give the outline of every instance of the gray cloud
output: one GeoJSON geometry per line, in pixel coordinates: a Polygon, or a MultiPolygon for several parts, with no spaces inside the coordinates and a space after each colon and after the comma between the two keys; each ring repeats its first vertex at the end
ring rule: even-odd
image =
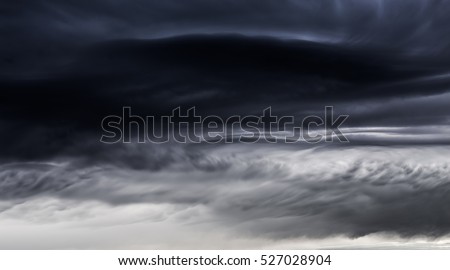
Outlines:
{"type": "Polygon", "coordinates": [[[131,170],[112,166],[71,168],[70,164],[50,165],[19,164],[2,167],[1,182],[2,200],[21,200],[36,197],[50,197],[74,200],[101,201],[113,205],[140,203],[179,205],[184,209],[201,205],[208,210],[209,214],[179,222],[185,224],[213,222],[230,227],[238,234],[259,238],[278,239],[297,237],[328,237],[336,235],[345,235],[351,237],[360,237],[371,234],[388,233],[408,237],[418,236],[441,237],[449,233],[450,216],[447,209],[450,185],[449,178],[448,153],[437,147],[423,147],[413,150],[407,148],[387,149],[376,147],[337,149],[296,150],[251,145],[244,148],[230,145],[222,148],[204,149],[202,155],[193,160],[187,157],[181,158],[166,168],[156,171],[131,170]]]}

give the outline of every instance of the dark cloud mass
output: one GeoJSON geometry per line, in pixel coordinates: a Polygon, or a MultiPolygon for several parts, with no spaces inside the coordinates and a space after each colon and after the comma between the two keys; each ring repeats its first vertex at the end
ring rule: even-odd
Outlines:
{"type": "MultiPolygon", "coordinates": [[[[75,224],[92,229],[114,226],[118,219],[112,218],[106,226],[101,217],[97,223],[75,211],[90,204],[88,214],[112,217],[115,209],[132,205],[126,217],[136,218],[144,206],[156,220],[188,228],[205,226],[218,235],[230,231],[234,238],[282,240],[303,237],[318,239],[340,236],[353,239],[373,235],[392,235],[407,239],[418,237],[445,238],[449,235],[450,215],[448,209],[450,194],[449,168],[450,80],[450,1],[353,0],[331,1],[255,1],[208,1],[204,0],[134,1],[43,1],[11,1],[0,4],[0,195],[0,223],[30,221],[37,224],[53,219],[75,224]],[[197,144],[102,144],[100,122],[106,115],[121,115],[123,106],[130,106],[136,116],[168,116],[175,107],[195,107],[201,115],[260,115],[264,108],[271,106],[275,114],[301,117],[312,114],[321,115],[324,107],[332,105],[337,113],[350,115],[342,131],[351,141],[347,144],[197,144]]],[[[0,235],[12,235],[0,248],[14,242],[14,233],[0,229],[0,235]]],[[[18,247],[37,248],[31,241],[18,247]]],[[[92,244],[73,245],[84,249],[92,244]]],[[[179,243],[187,233],[172,241],[179,243]]]]}

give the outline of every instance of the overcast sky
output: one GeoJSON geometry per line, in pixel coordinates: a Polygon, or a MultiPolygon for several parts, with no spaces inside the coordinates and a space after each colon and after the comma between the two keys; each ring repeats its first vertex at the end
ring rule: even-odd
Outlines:
{"type": "Polygon", "coordinates": [[[450,1],[395,0],[329,1],[206,0],[130,1],[121,0],[61,1],[26,0],[0,3],[0,182],[0,249],[77,248],[448,248],[450,228],[450,127],[450,1]],[[124,106],[130,106],[135,114],[145,116],[165,116],[177,107],[195,107],[204,116],[211,114],[222,116],[259,114],[270,105],[275,114],[302,116],[323,113],[324,106],[334,106],[335,113],[350,115],[342,130],[351,141],[347,144],[176,144],[100,144],[102,117],[113,114],[120,115],[124,106]]]}

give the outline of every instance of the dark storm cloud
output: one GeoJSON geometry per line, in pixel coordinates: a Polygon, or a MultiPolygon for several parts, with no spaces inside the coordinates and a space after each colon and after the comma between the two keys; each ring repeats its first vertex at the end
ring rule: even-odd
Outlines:
{"type": "MultiPolygon", "coordinates": [[[[384,102],[388,98],[447,92],[449,56],[446,49],[450,41],[446,32],[446,13],[447,1],[257,1],[193,1],[188,4],[184,1],[88,1],[27,1],[2,4],[2,27],[0,33],[6,42],[1,44],[2,60],[0,65],[1,111],[5,129],[9,129],[12,121],[19,134],[41,132],[55,134],[64,139],[63,129],[72,133],[95,129],[103,116],[119,112],[123,105],[131,106],[138,114],[162,114],[179,105],[197,106],[206,113],[226,114],[232,112],[242,113],[258,111],[269,105],[281,111],[301,113],[341,102],[359,100],[384,102]],[[248,36],[226,35],[222,33],[243,34],[248,36]],[[220,35],[206,36],[201,33],[220,35]],[[156,39],[167,36],[174,38],[156,39]]],[[[445,121],[437,116],[428,120],[434,123],[445,121]]],[[[406,119],[393,119],[391,124],[402,122],[406,119]]],[[[394,115],[387,115],[386,122],[394,115]]]]}
{"type": "Polygon", "coordinates": [[[252,103],[259,103],[263,106],[272,103],[292,101],[333,101],[383,97],[391,97],[433,93],[445,91],[449,80],[448,76],[432,77],[446,74],[448,70],[445,59],[438,57],[423,58],[401,56],[395,51],[378,52],[370,49],[349,49],[344,46],[294,41],[283,41],[267,38],[253,38],[238,36],[184,36],[170,39],[145,41],[129,40],[103,43],[74,56],[73,63],[44,74],[36,73],[37,78],[17,79],[2,78],[1,85],[4,105],[8,107],[20,102],[31,109],[39,106],[42,113],[52,114],[51,110],[57,109],[63,113],[78,108],[87,106],[93,113],[126,103],[133,105],[139,109],[145,106],[166,108],[171,105],[205,105],[213,103],[210,107],[229,106],[250,99],[252,103]],[[420,87],[407,81],[421,79],[420,87]]]}
{"type": "MultiPolygon", "coordinates": [[[[0,66],[0,159],[6,161],[36,160],[88,156],[85,160],[102,161],[119,147],[98,145],[101,119],[107,115],[121,113],[122,106],[131,106],[136,115],[166,115],[177,106],[197,106],[199,113],[224,115],[259,113],[268,105],[277,113],[302,117],[312,113],[320,115],[324,105],[334,105],[340,113],[350,114],[348,127],[383,126],[421,126],[444,125],[448,123],[449,56],[445,12],[448,1],[333,1],[227,1],[223,2],[195,1],[188,4],[178,1],[136,1],[132,3],[119,1],[24,1],[1,4],[2,59],[0,66]]],[[[447,139],[439,138],[434,143],[446,143],[447,139]]],[[[130,162],[131,167],[149,167],[130,162]]]]}
{"type": "Polygon", "coordinates": [[[236,1],[37,1],[0,3],[0,201],[19,204],[25,200],[48,199],[103,202],[113,206],[135,203],[181,205],[188,208],[200,205],[209,211],[198,220],[192,216],[193,223],[210,219],[244,234],[278,239],[301,236],[320,237],[339,235],[357,237],[373,233],[393,233],[402,236],[442,236],[450,233],[448,161],[448,144],[450,65],[449,1],[236,1]],[[322,115],[325,105],[335,105],[336,113],[350,114],[344,133],[351,137],[351,144],[303,145],[175,145],[99,144],[101,119],[108,115],[121,115],[123,106],[131,106],[135,115],[169,115],[175,107],[197,107],[199,115],[259,114],[270,105],[276,114],[302,117],[311,114],[322,115]]]}
{"type": "Polygon", "coordinates": [[[63,33],[62,39],[70,37],[79,39],[90,40],[121,38],[172,36],[181,34],[221,32],[237,32],[291,36],[342,40],[348,42],[375,42],[392,46],[409,46],[419,48],[430,46],[441,48],[448,46],[448,29],[444,26],[447,19],[446,10],[449,6],[449,1],[392,1],[370,0],[356,1],[352,0],[340,1],[288,1],[258,0],[244,1],[233,0],[219,1],[195,0],[189,2],[177,0],[161,1],[94,1],[22,1],[2,4],[2,20],[6,34],[12,37],[34,34],[33,39],[40,36],[51,37],[63,33]],[[12,30],[6,32],[7,27],[12,30]]]}
{"type": "MultiPolygon", "coordinates": [[[[78,141],[83,141],[90,145],[96,144],[100,135],[100,122],[104,116],[122,113],[122,106],[131,106],[135,115],[170,115],[173,108],[196,106],[200,114],[228,115],[261,113],[264,108],[271,106],[276,113],[303,117],[314,112],[320,116],[325,105],[335,105],[339,112],[351,115],[348,125],[435,125],[448,123],[447,88],[450,78],[447,74],[447,59],[439,56],[420,57],[402,55],[398,50],[386,50],[382,52],[367,48],[350,48],[346,46],[297,41],[282,41],[274,38],[248,37],[233,35],[197,35],[155,40],[127,40],[107,42],[85,47],[67,56],[68,63],[28,76],[4,76],[0,78],[0,107],[2,126],[2,156],[33,159],[42,156],[51,156],[79,145],[78,141]],[[354,104],[366,104],[364,109],[355,108],[354,104]],[[11,140],[21,141],[12,145],[11,140]],[[403,100],[396,104],[395,99],[403,100]]],[[[100,150],[106,147],[93,147],[100,150]]]]}
{"type": "Polygon", "coordinates": [[[348,0],[344,1],[282,1],[264,0],[240,1],[236,0],[216,1],[196,0],[187,2],[178,0],[160,1],[105,1],[101,0],[87,1],[39,1],[1,3],[0,32],[3,41],[0,47],[2,58],[1,70],[8,73],[39,72],[51,65],[65,63],[67,53],[92,42],[122,39],[148,39],[189,34],[237,33],[249,35],[258,35],[344,44],[351,47],[358,46],[386,49],[397,49],[413,55],[449,55],[446,51],[450,43],[449,34],[447,30],[449,1],[373,1],[369,0],[359,1],[348,0]]]}

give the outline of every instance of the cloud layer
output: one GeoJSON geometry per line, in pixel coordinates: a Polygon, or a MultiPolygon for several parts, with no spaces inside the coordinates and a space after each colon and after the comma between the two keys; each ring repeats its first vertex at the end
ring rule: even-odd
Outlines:
{"type": "MultiPolygon", "coordinates": [[[[152,223],[176,222],[181,228],[204,226],[221,232],[225,226],[235,237],[252,238],[267,241],[293,239],[301,237],[318,238],[345,236],[353,238],[374,235],[392,234],[408,238],[422,236],[436,238],[449,234],[450,214],[447,207],[450,184],[449,180],[448,151],[438,147],[423,147],[413,150],[406,148],[361,147],[342,149],[296,149],[256,145],[243,146],[228,145],[221,148],[209,148],[192,150],[180,149],[167,166],[156,170],[140,170],[121,168],[109,165],[73,167],[76,162],[61,164],[16,164],[3,166],[0,178],[1,198],[17,205],[42,198],[86,202],[96,205],[101,204],[108,209],[129,205],[147,205],[153,209],[153,215],[138,213],[132,217],[152,223]]],[[[11,208],[5,207],[0,215],[5,218],[13,216],[14,222],[51,222],[52,217],[38,216],[18,206],[11,208]]],[[[76,223],[86,218],[82,215],[70,217],[76,223]]],[[[100,228],[104,225],[89,224],[84,229],[100,228]]],[[[56,217],[52,222],[63,222],[66,216],[56,217]]],[[[99,219],[110,216],[106,211],[99,215],[99,219]]],[[[152,148],[142,156],[152,155],[152,148]]],[[[221,245],[212,243],[209,247],[216,247],[221,245]]]]}
{"type": "Polygon", "coordinates": [[[352,0],[330,1],[209,1],[203,0],[181,1],[37,1],[0,3],[0,228],[1,248],[87,248],[268,247],[298,247],[300,239],[309,243],[306,247],[361,244],[384,246],[385,240],[405,241],[417,248],[422,241],[445,247],[450,228],[449,197],[449,162],[450,68],[449,1],[352,0]],[[100,144],[100,120],[107,115],[122,114],[122,106],[130,106],[137,116],[167,116],[176,107],[195,107],[202,116],[212,114],[222,116],[258,114],[269,105],[276,115],[290,115],[300,118],[311,114],[322,115],[324,106],[334,106],[336,114],[351,115],[342,130],[351,142],[347,144],[182,144],[100,144]],[[111,235],[126,234],[130,237],[111,241],[111,235]],[[200,239],[206,235],[212,240],[207,243],[200,239]],[[139,237],[151,233],[153,238],[139,237]]]}

